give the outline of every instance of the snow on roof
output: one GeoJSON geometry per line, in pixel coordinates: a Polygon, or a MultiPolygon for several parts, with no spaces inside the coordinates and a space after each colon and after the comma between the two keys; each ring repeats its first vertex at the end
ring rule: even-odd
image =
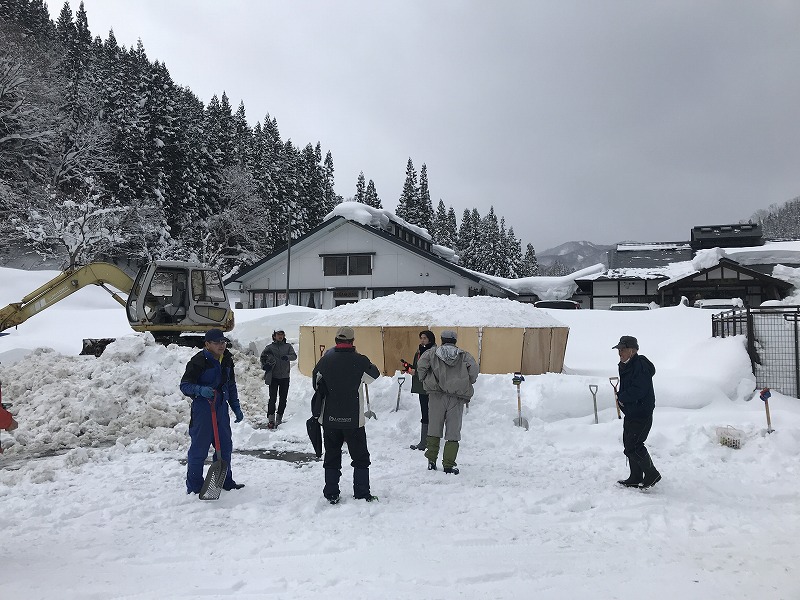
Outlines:
{"type": "Polygon", "coordinates": [[[598,263],[567,275],[556,277],[537,276],[513,279],[492,276],[474,271],[471,272],[490,282],[521,295],[537,295],[540,300],[552,300],[569,299],[577,289],[576,279],[585,278],[593,274],[603,273],[605,267],[602,263],[598,263]]]}
{"type": "Polygon", "coordinates": [[[673,250],[685,250],[690,248],[690,244],[688,242],[682,243],[677,242],[673,243],[657,243],[619,243],[616,248],[618,252],[623,251],[627,252],[632,251],[673,250]]]}
{"type": "Polygon", "coordinates": [[[439,295],[428,292],[421,294],[410,292],[398,292],[389,296],[347,304],[319,313],[306,321],[305,326],[429,326],[518,327],[535,328],[568,327],[544,311],[527,304],[511,300],[485,296],[477,296],[468,298],[452,295],[439,295]]]}
{"type": "Polygon", "coordinates": [[[322,219],[324,221],[337,216],[356,222],[366,226],[388,230],[389,222],[394,222],[411,231],[417,235],[432,242],[432,238],[426,229],[411,224],[401,218],[397,217],[393,212],[385,209],[379,209],[354,201],[346,201],[339,204],[329,213],[322,219]]]}

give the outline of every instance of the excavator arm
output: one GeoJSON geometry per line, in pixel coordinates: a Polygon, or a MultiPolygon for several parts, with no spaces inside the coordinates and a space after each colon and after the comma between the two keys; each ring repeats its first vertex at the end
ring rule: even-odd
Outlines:
{"type": "Polygon", "coordinates": [[[110,285],[126,294],[130,292],[134,282],[124,271],[114,265],[103,262],[96,262],[73,270],[62,273],[23,298],[20,302],[12,303],[0,310],[0,332],[16,326],[87,285],[97,285],[102,287],[107,291],[124,307],[127,302],[105,284],[110,285]]]}

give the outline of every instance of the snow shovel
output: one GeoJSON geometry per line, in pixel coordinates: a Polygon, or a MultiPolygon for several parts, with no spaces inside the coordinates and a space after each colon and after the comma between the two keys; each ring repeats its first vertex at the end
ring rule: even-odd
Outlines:
{"type": "Polygon", "coordinates": [[[767,426],[767,433],[771,433],[775,431],[771,425],[771,419],[769,405],[768,400],[771,396],[770,388],[763,388],[760,393],[760,399],[764,402],[766,414],[767,426]]]}
{"type": "Polygon", "coordinates": [[[209,402],[211,409],[212,426],[214,435],[215,453],[215,459],[209,468],[198,498],[204,500],[215,500],[219,499],[228,470],[228,464],[221,458],[221,449],[216,411],[217,391],[209,402]]]}
{"type": "Polygon", "coordinates": [[[398,386],[398,390],[396,407],[394,411],[391,412],[398,412],[399,408],[401,392],[402,387],[405,380],[405,376],[398,376],[397,378],[398,386]]]}
{"type": "Polygon", "coordinates": [[[372,418],[377,419],[376,414],[372,411],[370,407],[370,403],[368,391],[368,385],[364,383],[364,388],[366,401],[367,405],[367,411],[365,411],[364,415],[367,419],[372,418]]]}
{"type": "Polygon", "coordinates": [[[520,427],[524,427],[525,431],[529,430],[529,424],[527,418],[522,417],[521,410],[521,402],[520,385],[524,378],[521,373],[515,372],[513,379],[513,383],[517,388],[518,412],[518,417],[514,419],[514,425],[520,427]]]}
{"type": "Polygon", "coordinates": [[[595,384],[589,384],[589,390],[593,397],[594,413],[594,420],[595,424],[598,424],[598,416],[597,407],[596,394],[598,390],[598,386],[595,384]]]}
{"type": "Polygon", "coordinates": [[[617,411],[618,419],[622,419],[621,415],[619,403],[618,398],[618,387],[619,377],[609,377],[609,381],[612,386],[614,390],[616,410],[617,411]]]}

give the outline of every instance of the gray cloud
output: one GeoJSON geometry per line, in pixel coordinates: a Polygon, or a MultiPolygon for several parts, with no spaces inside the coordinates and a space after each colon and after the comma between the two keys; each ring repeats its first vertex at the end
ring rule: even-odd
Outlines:
{"type": "Polygon", "coordinates": [[[334,155],[337,192],[351,197],[359,171],[374,182],[386,208],[394,208],[401,192],[408,156],[418,169],[426,162],[433,201],[455,206],[459,219],[464,208],[476,207],[484,215],[492,204],[524,241],[533,243],[538,252],[573,238],[609,243],[621,240],[686,240],[691,225],[737,221],[766,206],[800,196],[800,138],[797,134],[800,112],[800,4],[791,2],[689,1],[454,1],[331,2],[322,0],[213,2],[209,0],[84,0],[92,33],[105,38],[111,26],[120,44],[132,45],[140,36],[150,59],[164,60],[177,83],[190,87],[204,102],[226,90],[234,107],[243,99],[252,124],[269,114],[277,119],[282,136],[300,144],[319,142],[334,155]]]}

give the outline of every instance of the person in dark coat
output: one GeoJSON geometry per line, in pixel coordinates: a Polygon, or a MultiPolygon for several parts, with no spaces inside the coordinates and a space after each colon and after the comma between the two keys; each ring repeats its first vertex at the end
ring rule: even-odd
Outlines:
{"type": "Polygon", "coordinates": [[[272,342],[265,347],[260,356],[261,367],[265,372],[264,379],[269,388],[268,415],[268,426],[271,430],[281,424],[287,401],[290,378],[291,361],[295,361],[298,357],[292,345],[286,341],[284,330],[275,330],[272,335],[272,342]],[[279,396],[276,412],[276,400],[279,396]]]}
{"type": "MultiPolygon", "coordinates": [[[[217,419],[220,442],[221,459],[231,465],[232,437],[228,405],[234,413],[236,422],[240,422],[244,417],[240,406],[232,356],[226,345],[228,341],[220,329],[211,329],[205,334],[203,350],[194,355],[187,365],[180,386],[181,392],[192,399],[189,433],[191,440],[187,458],[187,474],[186,481],[187,493],[199,493],[203,484],[203,467],[210,447],[214,445],[214,437],[211,414],[213,400],[217,419]]],[[[224,490],[240,489],[245,485],[235,483],[230,466],[223,485],[224,490]]]]}
{"type": "Polygon", "coordinates": [[[653,377],[656,371],[654,366],[645,356],[638,354],[638,340],[632,336],[621,336],[619,343],[611,348],[618,350],[620,362],[618,366],[620,381],[617,399],[621,410],[625,415],[623,423],[623,439],[624,453],[629,461],[630,475],[627,479],[618,481],[622,486],[631,487],[650,488],[661,480],[661,475],[655,467],[644,443],[647,438],[652,425],[655,400],[653,377]]]}
{"type": "Polygon", "coordinates": [[[419,338],[420,342],[419,347],[413,358],[413,362],[408,372],[412,375],[412,381],[411,392],[419,395],[419,399],[421,411],[421,431],[419,443],[410,445],[410,449],[425,450],[426,448],[428,431],[429,417],[428,409],[429,403],[429,397],[423,386],[422,382],[416,372],[419,358],[424,352],[435,347],[435,335],[430,330],[424,330],[419,333],[419,338]]]}
{"type": "Polygon", "coordinates": [[[369,473],[370,459],[365,428],[363,385],[369,384],[380,376],[378,368],[364,355],[358,353],[353,345],[354,331],[349,327],[340,327],[336,334],[334,351],[323,355],[312,372],[312,384],[315,390],[324,390],[319,419],[323,429],[325,484],[323,490],[324,497],[332,504],[338,503],[340,496],[339,480],[341,476],[342,446],[346,441],[353,469],[353,498],[369,501],[376,499],[370,492],[369,473]]]}

